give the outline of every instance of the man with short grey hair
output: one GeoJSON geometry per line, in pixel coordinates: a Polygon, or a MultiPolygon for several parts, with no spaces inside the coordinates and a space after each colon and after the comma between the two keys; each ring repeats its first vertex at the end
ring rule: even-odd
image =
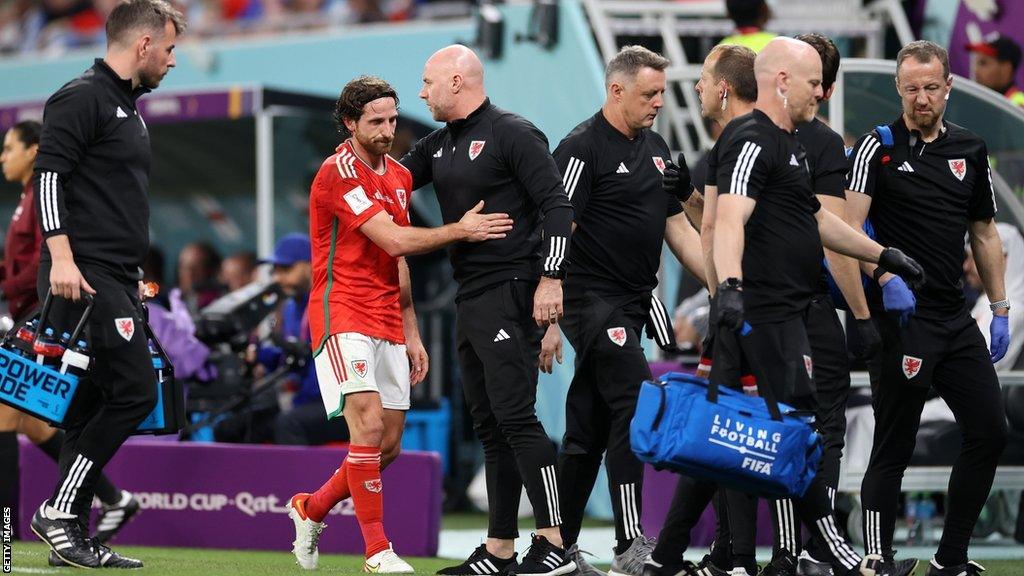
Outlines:
{"type": "Polygon", "coordinates": [[[115,6],[106,23],[108,42],[106,55],[83,74],[62,87],[47,101],[34,177],[37,194],[36,210],[44,236],[38,281],[40,300],[51,290],[55,298],[49,319],[57,334],[70,330],[84,308],[83,298],[91,297],[95,304],[86,331],[94,362],[78,391],[64,424],[67,429],[59,460],[61,476],[52,497],[43,503],[32,518],[31,528],[52,550],[49,564],[81,567],[141,568],[142,562],[121,556],[88,537],[85,528],[97,480],[104,466],[157,404],[156,383],[144,328],[145,316],[140,302],[141,268],[149,247],[149,172],[151,157],[148,130],[136,107],[136,99],[157,86],[175,63],[174,44],[185,25],[182,15],[163,0],[127,0],[115,6]]]}
{"type": "MultiPolygon", "coordinates": [[[[680,194],[665,194],[662,177],[671,162],[669,148],[662,137],[650,129],[663,104],[668,59],[637,45],[623,48],[608,64],[606,74],[606,99],[601,110],[574,128],[553,152],[575,213],[573,247],[564,287],[566,314],[561,326],[576,352],[575,374],[566,401],[566,429],[559,461],[559,479],[563,513],[562,536],[569,552],[583,574],[599,574],[584,561],[577,544],[583,513],[604,454],[618,542],[610,574],[640,576],[654,541],[644,536],[641,525],[643,466],[630,449],[629,428],[642,382],[651,377],[641,340],[646,323],[665,334],[671,331],[666,311],[652,299],[664,241],[691,272],[703,281],[703,264],[699,236],[682,210],[693,191],[687,175],[680,184],[680,194]]],[[[553,355],[560,362],[561,342],[558,326],[550,326],[541,351],[541,370],[551,371],[553,355]]]]}

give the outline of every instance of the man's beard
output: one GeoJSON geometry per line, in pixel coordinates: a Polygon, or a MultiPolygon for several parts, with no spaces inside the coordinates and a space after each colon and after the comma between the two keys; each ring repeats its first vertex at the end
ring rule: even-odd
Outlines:
{"type": "Polygon", "coordinates": [[[379,140],[367,139],[363,139],[357,137],[357,139],[363,148],[372,154],[377,155],[383,155],[391,150],[394,142],[393,140],[385,144],[379,140]]]}
{"type": "Polygon", "coordinates": [[[140,71],[140,75],[139,77],[141,86],[147,89],[152,90],[156,89],[159,85],[163,77],[163,75],[153,73],[145,71],[140,71]]]}

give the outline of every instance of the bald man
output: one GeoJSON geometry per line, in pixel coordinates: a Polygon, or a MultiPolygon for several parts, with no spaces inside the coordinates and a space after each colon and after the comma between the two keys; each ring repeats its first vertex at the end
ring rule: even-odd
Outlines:
{"type": "MultiPolygon", "coordinates": [[[[716,293],[719,316],[711,379],[728,386],[740,387],[741,345],[756,377],[760,393],[802,409],[814,410],[813,366],[805,321],[821,273],[822,245],[842,254],[870,262],[915,281],[921,278],[920,266],[897,250],[884,248],[853,229],[821,206],[814,193],[805,152],[794,134],[796,125],[812,119],[822,95],[822,65],[816,49],[801,41],[783,38],[772,40],[756,58],[754,68],[759,94],[753,111],[728,123],[709,161],[708,175],[715,175],[717,202],[712,258],[718,277],[723,279],[716,293]]],[[[797,517],[811,528],[835,574],[873,574],[882,561],[880,555],[863,560],[838,533],[824,480],[817,476],[802,498],[778,502],[774,519],[777,546],[771,562],[761,573],[770,576],[795,574],[799,538],[778,538],[795,532],[797,517]]]]}
{"type": "Polygon", "coordinates": [[[413,175],[413,190],[432,182],[446,223],[483,200],[486,211],[507,213],[514,223],[506,238],[482,244],[455,243],[448,249],[456,280],[457,344],[464,392],[476,432],[484,447],[489,511],[488,539],[463,563],[439,571],[446,575],[494,575],[506,571],[525,576],[554,576],[574,571],[577,565],[566,556],[559,528],[561,523],[555,449],[534,412],[540,348],[544,327],[557,323],[562,315],[562,287],[573,212],[545,136],[527,120],[492,105],[485,95],[483,66],[475,54],[465,46],[450,46],[433,54],[424,67],[421,96],[435,119],[447,124],[419,141],[401,161],[413,175]],[[534,511],[536,530],[528,552],[517,566],[514,544],[518,534],[518,504],[524,483],[534,511]]]}

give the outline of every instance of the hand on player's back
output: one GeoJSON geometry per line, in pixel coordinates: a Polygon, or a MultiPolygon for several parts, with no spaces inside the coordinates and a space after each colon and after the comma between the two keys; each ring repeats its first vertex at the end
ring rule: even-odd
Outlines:
{"type": "Polygon", "coordinates": [[[482,213],[485,202],[481,200],[460,219],[459,224],[464,234],[464,240],[471,242],[479,242],[504,238],[507,232],[511,230],[513,222],[506,213],[482,213]]]}

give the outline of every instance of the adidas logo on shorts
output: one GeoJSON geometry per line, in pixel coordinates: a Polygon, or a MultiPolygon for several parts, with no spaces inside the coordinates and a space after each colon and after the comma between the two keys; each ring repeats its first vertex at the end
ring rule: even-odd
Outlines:
{"type": "Polygon", "coordinates": [[[503,329],[500,329],[492,342],[498,342],[511,339],[510,335],[503,329]]]}

